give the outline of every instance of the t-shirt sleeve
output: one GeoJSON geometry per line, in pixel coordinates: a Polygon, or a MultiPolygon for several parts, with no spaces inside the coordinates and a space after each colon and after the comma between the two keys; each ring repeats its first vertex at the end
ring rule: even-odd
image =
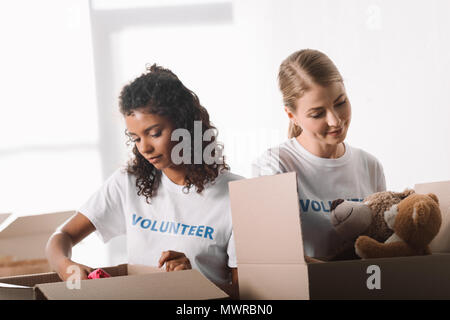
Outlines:
{"type": "Polygon", "coordinates": [[[377,165],[378,165],[377,184],[377,192],[386,191],[386,182],[384,172],[384,170],[380,162],[378,162],[377,165]]]}
{"type": "Polygon", "coordinates": [[[366,158],[365,159],[367,165],[363,168],[367,168],[369,176],[368,177],[370,184],[373,193],[379,192],[386,191],[386,181],[383,167],[380,161],[374,156],[366,152],[363,152],[364,155],[362,159],[366,158]]]}
{"type": "Polygon", "coordinates": [[[124,203],[126,183],[126,175],[118,170],[102,185],[102,187],[98,190],[77,210],[82,214],[88,218],[95,227],[98,235],[105,243],[115,237],[126,233],[126,226],[124,216],[124,203]]]}
{"type": "Polygon", "coordinates": [[[237,262],[235,248],[234,235],[233,231],[230,238],[227,249],[228,259],[228,267],[233,268],[237,268],[237,262]]]}
{"type": "Polygon", "coordinates": [[[283,172],[280,168],[279,148],[273,148],[266,151],[263,155],[258,158],[252,163],[251,172],[252,177],[256,177],[268,175],[275,175],[283,172]]]}

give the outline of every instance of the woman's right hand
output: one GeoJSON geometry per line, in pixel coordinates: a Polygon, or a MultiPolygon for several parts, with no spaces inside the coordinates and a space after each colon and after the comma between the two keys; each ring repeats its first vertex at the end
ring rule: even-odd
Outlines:
{"type": "Polygon", "coordinates": [[[61,280],[66,281],[72,276],[71,280],[78,276],[80,280],[87,279],[88,274],[92,271],[92,268],[76,263],[70,259],[73,245],[74,246],[96,230],[95,227],[86,216],[81,213],[77,213],[63,224],[50,238],[46,247],[46,256],[52,269],[57,273],[61,280]]]}
{"type": "Polygon", "coordinates": [[[79,280],[84,280],[88,279],[88,276],[94,269],[84,265],[75,262],[71,260],[66,258],[59,263],[56,271],[58,275],[62,281],[67,281],[69,278],[74,280],[79,278],[79,280]]]}

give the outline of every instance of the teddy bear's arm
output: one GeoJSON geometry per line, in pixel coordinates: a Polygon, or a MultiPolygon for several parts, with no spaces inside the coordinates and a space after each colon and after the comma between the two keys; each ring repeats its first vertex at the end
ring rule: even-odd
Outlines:
{"type": "Polygon", "coordinates": [[[410,256],[418,254],[403,241],[397,241],[389,243],[381,243],[369,237],[365,236],[361,236],[356,240],[355,247],[355,251],[357,255],[364,259],[379,258],[384,258],[404,256],[410,256]]]}

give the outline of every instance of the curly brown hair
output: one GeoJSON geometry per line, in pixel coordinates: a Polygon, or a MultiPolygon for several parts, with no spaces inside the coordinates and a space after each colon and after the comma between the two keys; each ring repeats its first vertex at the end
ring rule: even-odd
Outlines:
{"type": "MultiPolygon", "coordinates": [[[[214,143],[216,148],[211,154],[217,161],[212,164],[207,164],[202,160],[202,164],[194,164],[194,153],[191,154],[191,164],[183,163],[179,165],[186,173],[184,191],[189,192],[190,188],[195,186],[198,193],[202,192],[208,182],[212,183],[223,170],[229,170],[229,166],[225,163],[225,159],[221,152],[224,146],[217,142],[217,129],[211,124],[207,110],[202,106],[196,94],[184,86],[177,76],[171,70],[153,64],[147,71],[129,84],[124,86],[119,97],[119,107],[123,116],[129,116],[135,110],[144,108],[146,112],[165,117],[170,120],[174,127],[186,129],[190,132],[191,140],[191,145],[194,145],[194,121],[202,121],[202,133],[209,129],[215,130],[210,141],[202,142],[202,152],[209,144],[214,143]],[[215,154],[218,149],[220,154],[215,154]]],[[[151,198],[155,195],[161,180],[161,171],[157,169],[146,159],[139,152],[135,144],[132,150],[134,157],[129,161],[126,169],[129,174],[133,174],[136,178],[137,194],[145,196],[146,202],[150,204],[151,198]]],[[[131,137],[125,132],[129,139],[126,144],[133,144],[131,137]]]]}

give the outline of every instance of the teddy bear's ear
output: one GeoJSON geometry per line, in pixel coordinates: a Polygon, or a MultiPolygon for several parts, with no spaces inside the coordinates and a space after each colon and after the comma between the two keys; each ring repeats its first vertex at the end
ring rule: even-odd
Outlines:
{"type": "Polygon", "coordinates": [[[438,204],[439,204],[439,202],[438,198],[435,194],[431,193],[427,194],[427,196],[431,198],[438,204]]]}
{"type": "Polygon", "coordinates": [[[342,199],[337,199],[333,201],[331,205],[330,211],[332,211],[339,205],[345,201],[342,199]]]}
{"type": "Polygon", "coordinates": [[[414,204],[412,218],[415,225],[420,226],[424,226],[429,218],[429,208],[425,201],[419,201],[414,204]]]}
{"type": "Polygon", "coordinates": [[[403,199],[404,199],[410,195],[415,193],[415,190],[411,189],[405,189],[401,194],[400,198],[403,199]]]}

